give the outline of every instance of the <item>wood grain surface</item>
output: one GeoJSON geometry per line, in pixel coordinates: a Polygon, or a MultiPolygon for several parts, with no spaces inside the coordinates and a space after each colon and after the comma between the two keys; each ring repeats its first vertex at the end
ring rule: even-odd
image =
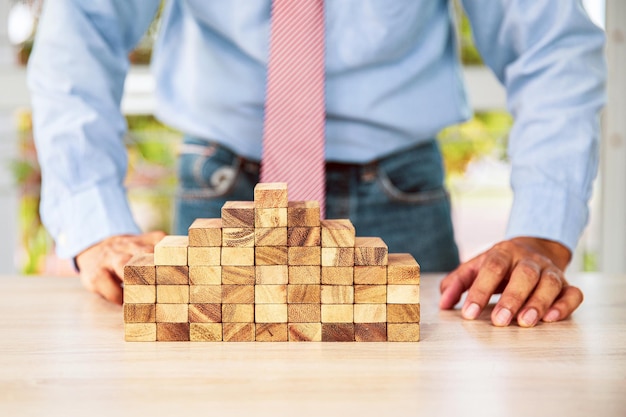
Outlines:
{"type": "MultiPolygon", "coordinates": [[[[78,279],[0,277],[0,416],[79,416],[176,415],[184,413],[227,415],[286,416],[297,412],[298,416],[371,416],[394,415],[477,416],[626,416],[625,378],[626,363],[626,276],[608,276],[597,274],[568,276],[569,281],[583,290],[586,300],[571,319],[530,329],[517,327],[497,328],[489,323],[490,308],[475,321],[463,321],[458,310],[438,311],[440,275],[423,275],[421,282],[421,341],[417,343],[167,343],[161,342],[129,343],[124,341],[123,309],[83,289],[78,279]]],[[[234,323],[225,333],[240,340],[254,334],[254,325],[234,323]]],[[[155,323],[137,324],[136,336],[154,337],[155,323]]],[[[326,323],[326,335],[337,334],[337,327],[326,323]]],[[[354,326],[354,337],[361,337],[360,323],[354,326]]],[[[301,329],[294,334],[311,334],[301,329]]]]}

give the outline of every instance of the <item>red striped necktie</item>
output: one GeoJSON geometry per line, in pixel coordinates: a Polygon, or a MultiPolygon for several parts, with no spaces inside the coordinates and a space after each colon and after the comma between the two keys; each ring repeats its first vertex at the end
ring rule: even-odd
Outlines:
{"type": "Polygon", "coordinates": [[[324,149],[325,127],[324,78],[324,0],[272,0],[271,34],[266,97],[262,163],[260,175],[261,182],[286,182],[289,186],[289,200],[319,200],[322,217],[325,209],[325,170],[324,149]]]}

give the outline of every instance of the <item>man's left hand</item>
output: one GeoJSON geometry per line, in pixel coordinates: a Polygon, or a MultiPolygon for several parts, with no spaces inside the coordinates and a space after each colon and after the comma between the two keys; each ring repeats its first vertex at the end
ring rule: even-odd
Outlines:
{"type": "Polygon", "coordinates": [[[560,321],[568,317],[583,301],[583,295],[580,289],[569,284],[564,277],[564,271],[571,258],[571,253],[565,246],[553,241],[529,237],[519,237],[501,242],[482,254],[462,264],[443,279],[440,286],[441,296],[440,309],[452,309],[464,292],[469,291],[461,311],[463,318],[471,320],[477,318],[488,303],[493,294],[502,293],[491,314],[491,320],[495,326],[508,326],[514,318],[521,327],[534,327],[539,321],[550,322],[560,321]]]}

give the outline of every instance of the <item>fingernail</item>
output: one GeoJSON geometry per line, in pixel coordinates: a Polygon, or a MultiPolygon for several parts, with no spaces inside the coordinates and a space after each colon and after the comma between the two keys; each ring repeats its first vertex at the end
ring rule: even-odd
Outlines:
{"type": "Polygon", "coordinates": [[[537,309],[531,308],[524,312],[520,318],[520,323],[518,323],[524,327],[531,327],[535,325],[537,321],[538,315],[537,309]]]}
{"type": "Polygon", "coordinates": [[[495,316],[494,320],[494,324],[497,326],[506,326],[510,323],[512,316],[512,314],[510,310],[506,308],[501,308],[497,313],[495,316]]]}
{"type": "Polygon", "coordinates": [[[546,322],[554,322],[558,320],[559,320],[560,314],[560,312],[556,309],[552,309],[544,316],[543,321],[546,322]]]}
{"type": "Polygon", "coordinates": [[[463,310],[462,314],[465,319],[473,320],[477,318],[480,312],[480,307],[478,304],[474,303],[470,303],[470,304],[466,306],[463,310]]]}

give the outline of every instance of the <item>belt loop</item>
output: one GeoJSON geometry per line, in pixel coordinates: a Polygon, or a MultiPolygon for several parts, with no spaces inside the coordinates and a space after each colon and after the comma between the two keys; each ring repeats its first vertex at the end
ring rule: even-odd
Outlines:
{"type": "Polygon", "coordinates": [[[378,170],[378,162],[376,159],[375,161],[362,165],[361,180],[365,182],[370,182],[376,179],[378,170]]]}

